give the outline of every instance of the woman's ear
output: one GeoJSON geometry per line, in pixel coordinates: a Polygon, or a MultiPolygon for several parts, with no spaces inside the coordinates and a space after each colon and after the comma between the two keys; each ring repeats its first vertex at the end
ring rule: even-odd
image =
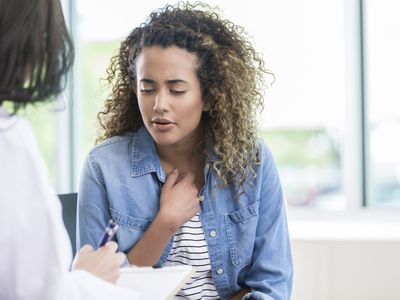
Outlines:
{"type": "Polygon", "coordinates": [[[210,101],[206,100],[204,102],[203,111],[209,111],[211,109],[211,105],[210,101]]]}

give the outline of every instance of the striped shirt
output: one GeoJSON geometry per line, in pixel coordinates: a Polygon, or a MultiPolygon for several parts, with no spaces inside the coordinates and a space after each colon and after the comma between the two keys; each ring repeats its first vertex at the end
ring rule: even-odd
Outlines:
{"type": "Polygon", "coordinates": [[[181,226],[181,228],[175,233],[171,249],[165,265],[177,265],[181,264],[188,265],[192,265],[195,269],[195,273],[186,284],[178,293],[174,299],[220,299],[216,289],[214,281],[211,275],[211,268],[209,256],[203,228],[198,213],[193,218],[181,226]]]}

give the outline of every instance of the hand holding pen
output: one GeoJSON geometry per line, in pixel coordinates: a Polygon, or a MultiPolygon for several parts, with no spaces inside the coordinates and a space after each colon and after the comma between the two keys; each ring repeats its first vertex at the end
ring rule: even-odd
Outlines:
{"type": "Polygon", "coordinates": [[[118,247],[117,243],[113,242],[108,243],[114,236],[118,226],[113,220],[111,220],[106,228],[104,233],[98,244],[98,248],[102,247],[101,249],[95,250],[89,245],[85,245],[78,251],[73,263],[72,270],[80,269],[91,273],[103,279],[112,283],[115,283],[119,276],[119,267],[126,259],[125,253],[117,252],[118,247]]]}
{"type": "Polygon", "coordinates": [[[108,224],[105,230],[103,235],[98,244],[98,248],[102,247],[103,246],[112,239],[116,232],[118,228],[118,224],[113,220],[111,219],[108,224]]]}

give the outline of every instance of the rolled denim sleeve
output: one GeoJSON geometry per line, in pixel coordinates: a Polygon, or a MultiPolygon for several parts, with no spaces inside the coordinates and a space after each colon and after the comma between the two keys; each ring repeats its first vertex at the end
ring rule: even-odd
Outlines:
{"type": "Polygon", "coordinates": [[[88,244],[95,248],[96,248],[99,241],[111,217],[109,213],[107,195],[103,177],[100,168],[95,163],[90,153],[85,162],[83,169],[81,173],[78,196],[78,207],[77,230],[77,247],[78,249],[84,245],[88,244]]]}
{"type": "Polygon", "coordinates": [[[245,279],[245,285],[250,288],[250,292],[245,295],[242,299],[276,300],[286,300],[290,299],[292,287],[293,268],[290,243],[288,231],[286,215],[281,186],[276,166],[269,149],[262,143],[261,148],[262,159],[264,163],[262,165],[262,182],[260,199],[259,218],[257,227],[255,245],[252,257],[252,263],[248,273],[245,279]]]}

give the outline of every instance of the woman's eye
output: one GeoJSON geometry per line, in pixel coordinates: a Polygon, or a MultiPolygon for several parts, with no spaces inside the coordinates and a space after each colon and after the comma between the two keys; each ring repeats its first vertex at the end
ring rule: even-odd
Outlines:
{"type": "Polygon", "coordinates": [[[185,90],[181,91],[183,90],[170,90],[170,93],[173,94],[177,95],[184,94],[186,91],[185,90]]]}
{"type": "Polygon", "coordinates": [[[154,89],[142,89],[139,91],[143,94],[150,94],[154,92],[154,89]]]}

